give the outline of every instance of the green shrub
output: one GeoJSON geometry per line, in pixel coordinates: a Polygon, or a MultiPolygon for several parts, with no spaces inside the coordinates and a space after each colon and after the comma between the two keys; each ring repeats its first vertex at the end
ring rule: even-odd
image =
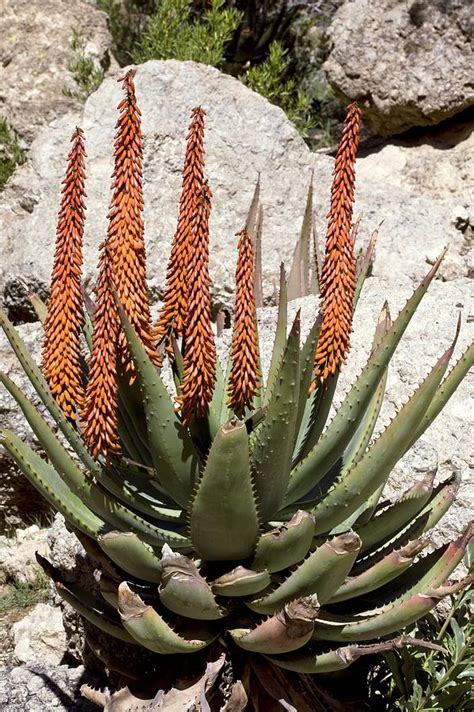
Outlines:
{"type": "MultiPolygon", "coordinates": [[[[449,613],[444,620],[432,614],[419,621],[411,633],[413,637],[432,640],[440,646],[439,650],[416,649],[392,651],[385,654],[386,666],[379,674],[373,687],[377,687],[373,694],[375,708],[388,711],[399,710],[406,712],[437,712],[441,710],[449,710],[453,712],[461,712],[474,709],[474,589],[451,596],[449,613]]],[[[470,570],[474,572],[474,549],[472,541],[466,553],[465,562],[470,570]]]]}
{"type": "Polygon", "coordinates": [[[241,78],[244,84],[254,91],[259,93],[273,103],[281,107],[302,133],[306,136],[313,123],[310,111],[310,101],[307,95],[297,87],[296,82],[293,78],[285,79],[288,71],[288,62],[284,48],[280,42],[274,41],[270,46],[268,56],[265,61],[250,68],[241,78]]]}
{"type": "Polygon", "coordinates": [[[103,69],[97,67],[92,59],[84,54],[85,41],[80,32],[74,29],[72,32],[71,47],[75,53],[75,57],[68,65],[68,70],[71,74],[78,87],[77,93],[66,87],[63,91],[66,96],[84,99],[99,87],[104,78],[104,73],[103,69]]]}
{"type": "Polygon", "coordinates": [[[0,191],[2,191],[8,179],[16,169],[16,167],[24,162],[24,155],[18,144],[15,134],[4,118],[0,118],[0,191]]]}
{"type": "Polygon", "coordinates": [[[224,60],[224,50],[241,21],[241,14],[234,9],[224,7],[225,0],[212,0],[210,7],[199,18],[193,18],[191,0],[161,0],[136,50],[132,53],[136,62],[142,62],[152,59],[175,59],[183,61],[190,60],[218,67],[224,60]]]}

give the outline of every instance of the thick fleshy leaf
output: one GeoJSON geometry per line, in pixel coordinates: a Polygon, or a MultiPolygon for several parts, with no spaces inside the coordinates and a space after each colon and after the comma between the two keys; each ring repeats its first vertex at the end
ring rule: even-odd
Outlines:
{"type": "Polygon", "coordinates": [[[439,550],[440,556],[435,557],[435,562],[423,576],[417,580],[413,587],[409,589],[408,593],[418,593],[430,589],[437,588],[442,585],[461,562],[469,544],[474,539],[474,522],[471,522],[460,536],[455,541],[451,543],[444,549],[439,550]]]}
{"type": "Polygon", "coordinates": [[[314,623],[319,611],[319,604],[316,596],[310,596],[305,598],[299,598],[285,605],[278,613],[262,622],[254,628],[250,629],[246,628],[228,630],[236,644],[247,651],[265,654],[275,654],[284,653],[296,650],[305,645],[311,638],[314,628],[314,623]]]}
{"type": "Polygon", "coordinates": [[[314,628],[313,639],[335,641],[353,642],[378,638],[403,629],[428,613],[441,599],[462,589],[470,583],[467,579],[456,584],[425,591],[424,593],[416,593],[407,598],[379,611],[370,612],[365,617],[361,615],[351,620],[350,616],[337,616],[326,614],[321,614],[314,628]]]}
{"type": "Polygon", "coordinates": [[[271,662],[281,668],[299,673],[312,674],[335,672],[346,668],[361,657],[367,655],[372,655],[409,646],[416,646],[445,652],[441,646],[409,636],[401,636],[395,639],[367,645],[352,645],[338,648],[325,652],[319,652],[312,653],[307,650],[308,646],[299,653],[286,657],[267,657],[271,662]]]}
{"type": "Polygon", "coordinates": [[[405,445],[410,441],[413,428],[423,416],[447,367],[452,351],[451,347],[443,355],[410,399],[400,410],[372,446],[354,466],[327,493],[324,498],[313,509],[316,521],[316,534],[330,530],[353,513],[387,478],[396,463],[404,453],[405,445]]]}
{"type": "Polygon", "coordinates": [[[251,236],[254,241],[258,215],[259,206],[260,200],[260,190],[261,186],[260,177],[259,173],[255,187],[250,206],[247,215],[245,225],[245,229],[251,236]]]}
{"type": "Polygon", "coordinates": [[[255,612],[268,614],[280,609],[286,603],[296,598],[316,594],[321,604],[329,600],[348,575],[357,556],[360,548],[360,539],[355,533],[349,532],[324,543],[311,554],[279,585],[265,596],[245,602],[255,612]]]}
{"type": "Polygon", "coordinates": [[[192,442],[186,430],[181,424],[177,417],[175,408],[168,392],[157,370],[150,360],[144,348],[121,307],[118,307],[122,323],[137,371],[145,410],[150,450],[160,483],[179,504],[184,507],[188,506],[192,485],[193,469],[196,465],[196,456],[192,442]]]}
{"type": "Polygon", "coordinates": [[[287,341],[288,302],[286,276],[283,264],[280,265],[280,284],[279,293],[278,314],[274,342],[271,361],[268,376],[266,389],[263,401],[264,406],[268,403],[272,395],[273,389],[278,377],[280,367],[287,341]]]}
{"type": "Polygon", "coordinates": [[[98,537],[98,543],[101,548],[110,558],[113,562],[128,574],[136,578],[151,582],[158,583],[161,581],[161,565],[160,560],[148,546],[140,540],[138,536],[131,532],[110,531],[105,534],[98,537]]]}
{"type": "Polygon", "coordinates": [[[314,356],[322,321],[322,314],[320,313],[317,317],[307,336],[300,353],[300,389],[298,407],[298,411],[295,428],[296,438],[296,443],[293,455],[293,467],[301,447],[305,429],[301,427],[304,418],[308,419],[311,400],[308,396],[314,369],[314,356]]]}
{"type": "Polygon", "coordinates": [[[264,533],[258,540],[252,566],[256,570],[266,569],[271,573],[282,570],[302,561],[307,554],[311,546],[314,534],[314,519],[312,515],[300,509],[293,516],[290,521],[276,528],[264,533]]]}
{"type": "Polygon", "coordinates": [[[238,566],[231,571],[222,575],[210,583],[213,592],[221,596],[232,597],[238,597],[256,594],[266,588],[270,583],[271,579],[268,571],[264,569],[256,571],[246,568],[242,566],[238,566]]]}
{"type": "Polygon", "coordinates": [[[85,504],[108,524],[110,528],[135,532],[145,541],[153,546],[161,546],[169,541],[174,543],[175,548],[189,550],[189,542],[184,536],[155,526],[137,514],[122,505],[111,497],[90,478],[83,473],[37,410],[17,387],[4,375],[3,381],[17,401],[55,468],[61,475],[66,484],[85,504]]]}
{"type": "Polygon", "coordinates": [[[307,296],[310,292],[310,251],[313,217],[313,172],[312,174],[308,190],[305,211],[301,231],[294,250],[293,259],[288,279],[288,301],[307,296]]]}
{"type": "Polygon", "coordinates": [[[207,637],[195,631],[195,638],[192,633],[189,637],[176,633],[155,609],[143,602],[139,595],[133,592],[126,583],[122,582],[118,588],[119,610],[123,625],[126,630],[136,642],[149,650],[161,654],[192,653],[202,649],[211,643],[219,633],[212,631],[209,626],[206,632],[207,637]]]}
{"type": "Polygon", "coordinates": [[[248,558],[253,552],[259,532],[258,516],[251,475],[248,445],[248,436],[245,423],[234,418],[220,428],[212,444],[205,466],[190,507],[189,520],[191,539],[196,550],[201,557],[208,560],[236,560],[248,558]]]}
{"type": "Polygon", "coordinates": [[[34,293],[29,293],[28,297],[41,324],[44,325],[46,319],[47,313],[47,304],[40,298],[38,294],[34,293]]]}
{"type": "MultiPolygon", "coordinates": [[[[339,376],[339,371],[335,374],[331,374],[323,386],[317,387],[311,394],[306,402],[294,455],[294,467],[314,449],[322,434],[330,412],[339,376]]],[[[369,272],[375,241],[368,247],[366,254],[358,271],[358,275],[353,303],[355,311],[362,287],[369,272]]],[[[352,233],[352,241],[354,241],[360,219],[355,223],[352,233]]],[[[318,252],[315,246],[315,255],[318,252]]],[[[337,461],[338,457],[333,460],[337,461]]]]}
{"type": "Polygon", "coordinates": [[[439,386],[418,428],[416,428],[411,441],[407,449],[417,441],[440,413],[474,363],[474,344],[471,344],[465,351],[439,386]]]}
{"type": "Polygon", "coordinates": [[[288,338],[278,375],[268,402],[264,422],[257,432],[251,456],[251,468],[260,514],[262,521],[269,521],[282,504],[288,481],[293,451],[299,392],[299,340],[300,318],[298,312],[288,338]]]}
{"type": "Polygon", "coordinates": [[[41,400],[75,452],[90,472],[95,473],[101,470],[97,462],[92,458],[75,427],[67,419],[62,410],[56,402],[41,371],[28,351],[23,340],[2,309],[0,309],[0,325],[3,329],[11,346],[31,383],[41,400]]]}
{"type": "Polygon", "coordinates": [[[99,582],[99,589],[102,596],[106,602],[116,610],[118,610],[118,585],[120,584],[113,579],[101,572],[99,582]]]}
{"type": "Polygon", "coordinates": [[[304,446],[301,454],[302,458],[293,470],[291,475],[286,499],[287,503],[295,502],[311,491],[343,454],[354,432],[361,420],[400,340],[425,292],[435,275],[443,257],[443,253],[408,301],[369,358],[367,364],[353,385],[324,434],[306,455],[304,446]]]}
{"type": "Polygon", "coordinates": [[[429,499],[433,491],[433,481],[436,471],[428,472],[423,480],[416,483],[410,488],[394,503],[364,525],[359,526],[356,530],[362,541],[361,553],[382,545],[398,533],[419,514],[429,499]]]}
{"type": "Polygon", "coordinates": [[[118,617],[113,609],[106,603],[74,583],[70,583],[66,584],[62,579],[60,572],[46,559],[37,553],[36,558],[38,563],[55,584],[57,593],[77,611],[81,615],[98,628],[103,631],[127,643],[136,643],[133,639],[122,626],[118,617]]]}
{"type": "Polygon", "coordinates": [[[159,593],[162,604],[175,613],[189,618],[201,620],[218,620],[227,615],[227,611],[218,605],[216,601],[210,586],[201,574],[192,560],[172,551],[166,544],[163,548],[161,561],[162,577],[159,593]]]}
{"type": "Polygon", "coordinates": [[[46,462],[36,453],[11,432],[3,431],[1,443],[29,481],[51,505],[57,509],[66,519],[79,529],[94,538],[111,527],[84,504],[82,499],[73,493],[53,467],[46,462]]]}
{"type": "Polygon", "coordinates": [[[392,551],[357,576],[348,577],[331,598],[328,602],[331,604],[361,596],[378,589],[382,586],[396,578],[403,572],[411,566],[416,555],[426,546],[427,542],[421,542],[418,540],[410,543],[401,549],[392,551]]]}

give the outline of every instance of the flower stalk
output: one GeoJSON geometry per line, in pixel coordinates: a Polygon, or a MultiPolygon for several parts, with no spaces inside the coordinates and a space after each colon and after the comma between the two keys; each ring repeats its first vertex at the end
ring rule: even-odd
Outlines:
{"type": "Polygon", "coordinates": [[[234,322],[231,352],[232,365],[229,380],[228,394],[229,398],[228,404],[238,416],[242,416],[246,408],[251,408],[255,396],[259,388],[260,373],[259,369],[257,323],[255,297],[254,272],[254,252],[251,235],[247,230],[242,230],[239,234],[238,256],[236,271],[236,294],[234,312],[234,322]]]}
{"type": "Polygon", "coordinates": [[[118,343],[120,328],[112,287],[112,264],[107,239],[100,245],[99,272],[96,290],[96,302],[93,320],[93,344],[89,367],[89,376],[83,408],[81,412],[82,434],[93,456],[96,457],[101,454],[108,457],[121,451],[118,433],[118,388],[117,383],[118,351],[118,343]]]}
{"type": "Polygon", "coordinates": [[[352,222],[355,181],[355,162],[359,139],[361,111],[354,102],[348,108],[341,140],[337,149],[331,193],[331,201],[326,238],[326,247],[320,282],[320,291],[323,302],[323,319],[314,362],[314,375],[311,390],[315,389],[318,383],[325,383],[330,374],[335,374],[345,360],[350,344],[350,335],[352,328],[353,304],[356,283],[355,276],[356,267],[354,254],[352,234],[352,222]]]}
{"type": "MultiPolygon", "coordinates": [[[[108,218],[107,247],[110,258],[114,287],[126,314],[142,342],[151,360],[158,368],[161,364],[161,359],[155,347],[152,335],[151,321],[146,278],[146,257],[144,237],[142,173],[143,151],[143,141],[141,129],[141,114],[136,99],[134,81],[136,70],[131,69],[120,79],[125,95],[117,107],[120,113],[116,126],[117,131],[115,139],[115,162],[112,187],[113,193],[108,218]]],[[[119,334],[118,351],[123,371],[128,375],[131,384],[135,378],[135,368],[129,352],[125,336],[120,329],[119,334]]]]}
{"type": "Polygon", "coordinates": [[[197,205],[201,198],[204,184],[204,122],[205,110],[196,106],[191,113],[191,122],[189,126],[183,172],[182,190],[180,199],[177,229],[174,236],[167,268],[167,278],[163,303],[154,334],[157,341],[163,343],[169,356],[173,357],[172,339],[183,336],[188,305],[188,267],[190,256],[190,245],[192,237],[192,223],[197,205]]]}
{"type": "Polygon", "coordinates": [[[83,260],[82,251],[85,216],[85,154],[84,134],[80,128],[76,128],[71,138],[72,146],[67,159],[67,168],[62,190],[62,196],[56,232],[56,244],[44,336],[42,355],[42,371],[56,400],[68,418],[74,420],[83,400],[84,391],[80,360],[81,352],[81,332],[84,322],[84,316],[81,285],[82,267],[83,260]]]}
{"type": "Polygon", "coordinates": [[[188,424],[192,418],[201,418],[205,416],[212,397],[216,380],[216,350],[213,330],[211,323],[211,303],[209,269],[209,222],[212,194],[208,185],[204,184],[200,198],[196,205],[194,217],[191,223],[190,254],[190,262],[187,278],[193,289],[189,291],[184,334],[184,370],[178,402],[181,407],[183,424],[188,424]]]}

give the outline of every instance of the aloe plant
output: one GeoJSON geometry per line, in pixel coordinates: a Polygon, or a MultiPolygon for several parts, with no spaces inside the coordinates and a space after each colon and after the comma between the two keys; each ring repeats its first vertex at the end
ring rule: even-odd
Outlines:
{"type": "MultiPolygon", "coordinates": [[[[233,341],[228,366],[224,370],[217,357],[212,326],[208,263],[211,193],[204,174],[204,110],[194,108],[188,138],[177,231],[173,243],[161,315],[153,328],[146,298],[145,244],[143,237],[141,177],[142,138],[132,70],[123,77],[124,97],[117,126],[113,191],[107,238],[102,242],[95,310],[77,302],[77,280],[81,262],[83,170],[68,170],[61,206],[52,293],[47,308],[34,300],[46,328],[42,369],[35,363],[8,317],[1,313],[1,325],[54,426],[4,373],[1,382],[17,401],[48,459],[43,459],[9,430],[2,433],[2,444],[28,480],[63,515],[95,561],[100,581],[95,593],[63,580],[61,572],[40,556],[38,560],[55,583],[58,593],[95,627],[122,641],[160,656],[195,654],[209,661],[202,686],[192,692],[207,695],[214,709],[263,709],[261,695],[280,695],[283,674],[287,699],[298,708],[299,692],[291,681],[291,673],[323,673],[343,669],[361,656],[406,645],[430,645],[399,633],[472,579],[447,584],[474,533],[471,526],[454,542],[420,558],[427,535],[455,500],[458,483],[456,477],[434,486],[434,473],[415,483],[397,502],[379,504],[382,490],[395,464],[436,418],[472,364],[474,349],[470,347],[447,374],[456,339],[383,432],[372,442],[392,355],[439,267],[442,254],[393,321],[386,305],[374,330],[372,353],[330,423],[326,425],[340,369],[348,350],[353,312],[371,263],[373,240],[357,261],[354,255],[354,169],[360,125],[360,109],[350,105],[335,165],[325,253],[320,266],[307,266],[312,219],[311,190],[291,278],[291,295],[320,291],[323,305],[306,339],[301,343],[299,314],[287,334],[288,293],[284,269],[281,274],[278,321],[269,373],[263,378],[259,356],[256,303],[261,297],[260,249],[262,220],[257,187],[244,230],[240,231],[233,341]],[[221,686],[223,659],[243,661],[242,680],[221,686]],[[60,341],[61,314],[71,314],[76,307],[75,328],[66,321],[68,351],[60,341]],[[164,358],[172,365],[176,397],[166,387],[161,365],[164,358]],[[82,346],[81,328],[91,355],[70,359],[82,346]],[[81,393],[74,408],[70,383],[81,393]]],[[[120,701],[127,710],[136,698],[122,690],[120,701]]],[[[89,691],[88,695],[108,708],[108,697],[89,691]]]]}

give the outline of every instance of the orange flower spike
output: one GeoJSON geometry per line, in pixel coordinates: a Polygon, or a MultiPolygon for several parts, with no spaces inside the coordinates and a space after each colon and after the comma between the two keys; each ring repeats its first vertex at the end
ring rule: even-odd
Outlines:
{"type": "Polygon", "coordinates": [[[81,406],[84,394],[80,361],[80,340],[84,317],[81,283],[82,265],[82,247],[85,217],[85,156],[84,133],[77,127],[71,138],[72,147],[67,159],[68,163],[62,190],[62,196],[56,232],[56,245],[51,282],[51,288],[45,325],[42,355],[42,370],[55,398],[67,417],[73,420],[76,418],[76,412],[81,406]]]}
{"type": "Polygon", "coordinates": [[[81,414],[83,436],[88,445],[93,456],[104,455],[108,457],[112,454],[120,452],[120,443],[117,431],[118,390],[117,383],[117,343],[120,330],[115,301],[111,288],[112,275],[110,254],[106,240],[100,247],[99,272],[96,290],[96,304],[93,319],[93,344],[89,367],[89,377],[84,404],[81,414]]]}
{"type": "Polygon", "coordinates": [[[343,132],[336,154],[326,241],[326,248],[320,283],[321,296],[323,300],[323,319],[315,359],[315,371],[311,391],[315,388],[319,382],[324,383],[330,374],[335,374],[345,358],[349,348],[353,311],[353,300],[355,288],[355,259],[351,235],[355,180],[355,162],[359,139],[361,111],[354,102],[348,108],[343,132]]]}
{"type": "Polygon", "coordinates": [[[238,415],[242,415],[246,408],[251,408],[254,397],[259,388],[258,342],[254,282],[254,251],[251,236],[247,230],[242,230],[239,234],[238,256],[236,271],[236,294],[234,312],[234,322],[231,352],[232,364],[228,387],[229,405],[238,415]]]}
{"type": "MultiPolygon", "coordinates": [[[[136,100],[134,81],[136,70],[130,70],[120,79],[125,95],[118,107],[120,115],[116,124],[115,151],[115,162],[112,187],[113,192],[110,209],[107,237],[108,251],[110,255],[114,286],[126,313],[142,342],[153,363],[157,366],[161,366],[161,359],[155,347],[152,335],[151,321],[146,278],[146,256],[144,238],[142,174],[143,144],[140,113],[136,100]]],[[[120,329],[119,338],[119,354],[123,370],[129,373],[130,383],[135,379],[135,368],[127,344],[125,335],[120,329]]]]}
{"type": "Polygon", "coordinates": [[[208,185],[204,184],[191,225],[190,254],[190,261],[187,278],[192,287],[188,295],[187,314],[184,335],[185,346],[184,351],[184,371],[181,383],[181,392],[178,401],[181,406],[183,423],[188,424],[192,417],[199,418],[204,417],[212,397],[216,380],[216,350],[211,320],[211,304],[209,270],[209,219],[211,206],[210,199],[212,195],[208,185]]]}
{"type": "Polygon", "coordinates": [[[189,245],[191,237],[191,225],[197,202],[202,194],[204,182],[204,110],[198,107],[192,110],[191,115],[192,119],[189,127],[183,173],[182,189],[179,207],[178,222],[171,249],[170,257],[167,268],[167,278],[163,304],[154,333],[156,339],[163,342],[171,358],[174,351],[171,344],[172,336],[179,337],[183,335],[186,317],[188,294],[188,283],[189,245]]]}

